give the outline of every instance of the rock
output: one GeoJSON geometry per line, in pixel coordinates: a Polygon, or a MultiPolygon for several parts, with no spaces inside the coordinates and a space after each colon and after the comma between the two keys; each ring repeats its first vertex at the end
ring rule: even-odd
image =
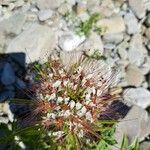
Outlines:
{"type": "MultiPolygon", "coordinates": [[[[18,36],[12,40],[8,47],[6,51],[6,53],[18,53],[22,52],[22,53],[26,54],[26,62],[29,63],[36,61],[39,61],[39,58],[43,57],[43,59],[48,57],[47,55],[51,53],[55,45],[56,39],[55,32],[51,29],[48,27],[42,25],[34,24],[30,27],[30,28],[24,31],[18,36]],[[47,54],[46,57],[45,54],[47,54]]],[[[21,58],[17,57],[16,58],[14,57],[19,62],[21,62],[21,58]]],[[[41,60],[43,61],[45,60],[41,60]]]]}
{"type": "Polygon", "coordinates": [[[1,76],[1,82],[5,85],[9,85],[14,83],[15,81],[15,74],[13,69],[9,63],[6,63],[4,66],[1,76]]]}
{"type": "Polygon", "coordinates": [[[131,10],[130,12],[125,14],[124,19],[125,23],[127,27],[127,33],[130,34],[134,34],[138,32],[139,30],[138,20],[137,19],[132,12],[131,10]]]}
{"type": "Polygon", "coordinates": [[[132,142],[136,139],[134,138],[139,138],[140,141],[144,139],[150,132],[150,118],[148,117],[148,113],[143,109],[139,107],[135,106],[133,106],[130,110],[129,112],[124,119],[120,121],[117,125],[116,131],[115,134],[115,139],[117,139],[118,144],[114,146],[113,150],[119,150],[117,149],[121,147],[121,145],[124,133],[125,134],[126,134],[129,140],[130,145],[132,140],[132,142]]]}
{"type": "Polygon", "coordinates": [[[147,27],[150,27],[150,13],[149,13],[146,18],[145,22],[144,22],[147,27]]]}
{"type": "Polygon", "coordinates": [[[118,53],[121,58],[121,59],[126,60],[128,56],[127,50],[124,48],[118,48],[118,53]]]}
{"type": "Polygon", "coordinates": [[[24,14],[19,13],[17,14],[16,14],[7,19],[2,21],[1,23],[0,21],[0,30],[5,33],[8,34],[14,34],[16,35],[20,33],[24,24],[26,20],[26,15],[24,14]]]}
{"type": "Polygon", "coordinates": [[[67,3],[63,3],[58,9],[58,12],[62,15],[64,15],[68,13],[69,11],[69,14],[72,10],[72,9],[71,5],[67,3]]]}
{"type": "Polygon", "coordinates": [[[147,53],[147,51],[143,45],[142,38],[140,34],[135,34],[132,38],[130,43],[128,55],[129,60],[131,64],[136,64],[134,65],[140,66],[144,61],[145,56],[147,53]]]}
{"type": "Polygon", "coordinates": [[[38,16],[40,21],[44,21],[48,19],[52,16],[53,12],[52,10],[48,9],[46,10],[41,10],[38,14],[38,16]]]}
{"type": "Polygon", "coordinates": [[[24,5],[24,0],[18,0],[14,3],[15,7],[20,7],[24,5]]]}
{"type": "Polygon", "coordinates": [[[97,50],[102,54],[103,54],[104,48],[103,49],[103,44],[100,36],[93,32],[92,32],[89,37],[85,42],[83,45],[83,49],[85,50],[89,50],[89,49],[93,50],[97,50]]]}
{"type": "Polygon", "coordinates": [[[113,34],[123,32],[125,31],[125,24],[123,18],[118,16],[116,16],[114,17],[108,18],[99,20],[97,23],[97,27],[99,27],[103,29],[103,28],[106,29],[106,32],[104,32],[104,35],[109,34],[113,34]]]}
{"type": "Polygon", "coordinates": [[[144,77],[140,70],[137,66],[131,64],[127,67],[126,72],[126,80],[128,84],[128,85],[132,86],[136,86],[137,87],[141,86],[142,82],[144,81],[144,77]]]}
{"type": "Polygon", "coordinates": [[[150,150],[150,143],[147,141],[143,142],[140,144],[140,150],[150,150]]]}
{"type": "Polygon", "coordinates": [[[67,51],[71,51],[78,47],[85,39],[85,36],[81,36],[74,34],[76,33],[70,32],[66,32],[62,34],[59,38],[59,45],[62,50],[67,51]]]}
{"type": "Polygon", "coordinates": [[[0,102],[3,102],[8,99],[16,97],[15,96],[15,95],[14,91],[2,91],[4,92],[0,92],[0,102]]]}
{"type": "Polygon", "coordinates": [[[144,62],[140,68],[141,71],[143,75],[145,75],[149,73],[150,69],[150,56],[148,56],[146,57],[144,62]]]}
{"type": "Polygon", "coordinates": [[[137,2],[137,0],[129,0],[129,5],[132,10],[137,17],[138,18],[140,19],[144,17],[146,12],[144,1],[145,0],[141,0],[137,2]]]}
{"type": "Polygon", "coordinates": [[[4,51],[4,46],[5,48],[6,41],[4,33],[0,31],[0,53],[3,53],[4,51]]]}
{"type": "Polygon", "coordinates": [[[105,43],[112,43],[116,44],[120,43],[123,39],[123,33],[117,33],[113,34],[107,34],[103,36],[103,39],[105,43]]]}
{"type": "Polygon", "coordinates": [[[139,106],[140,107],[144,108],[144,109],[148,107],[149,105],[150,107],[150,93],[147,89],[140,87],[138,88],[130,88],[125,90],[123,94],[123,97],[125,101],[131,102],[131,103],[139,106]]]}
{"type": "MultiPolygon", "coordinates": [[[[102,16],[108,17],[112,16],[112,15],[114,12],[115,6],[114,5],[114,1],[110,0],[103,0],[105,1],[101,1],[100,5],[98,0],[97,2],[97,6],[99,6],[97,10],[98,13],[99,11],[101,15],[102,13],[102,16]]],[[[93,1],[93,0],[90,2],[92,3],[93,1]]],[[[96,5],[96,2],[95,3],[96,5]]]]}
{"type": "Polygon", "coordinates": [[[54,0],[37,0],[37,6],[40,10],[44,9],[42,10],[47,9],[57,9],[60,5],[61,7],[61,4],[66,0],[56,0],[58,1],[54,0]]]}
{"type": "Polygon", "coordinates": [[[150,27],[146,29],[145,32],[146,37],[150,40],[150,27]]]}

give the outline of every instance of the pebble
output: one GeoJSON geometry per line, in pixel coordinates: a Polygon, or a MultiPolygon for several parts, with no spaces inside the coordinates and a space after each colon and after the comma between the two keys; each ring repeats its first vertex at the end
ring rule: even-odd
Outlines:
{"type": "MultiPolygon", "coordinates": [[[[50,54],[52,49],[54,48],[55,42],[55,33],[51,28],[41,25],[36,24],[32,24],[31,28],[28,28],[30,29],[24,31],[18,36],[11,41],[7,48],[6,53],[21,53],[21,52],[25,54],[26,58],[26,63],[30,63],[38,60],[42,57],[40,56],[45,57],[40,61],[45,61],[48,56],[46,58],[46,54],[50,54]]],[[[14,59],[22,59],[18,57],[17,57],[14,59]]],[[[21,60],[18,61],[21,62],[21,60]]]]}
{"type": "Polygon", "coordinates": [[[93,31],[85,42],[84,41],[83,48],[85,50],[89,50],[89,48],[92,50],[97,50],[101,53],[99,54],[103,54],[104,49],[102,40],[100,36],[94,32],[93,31]]]}
{"type": "Polygon", "coordinates": [[[5,33],[8,34],[16,34],[16,35],[20,33],[21,33],[22,29],[23,26],[26,20],[26,15],[21,13],[17,13],[19,14],[16,14],[7,19],[2,21],[1,23],[0,21],[0,30],[5,33]]]}
{"type": "Polygon", "coordinates": [[[118,48],[118,53],[121,58],[121,59],[126,60],[128,56],[127,50],[124,48],[118,48]]]}
{"type": "Polygon", "coordinates": [[[123,96],[124,100],[125,100],[132,103],[133,104],[138,106],[144,109],[148,107],[149,105],[150,107],[150,93],[147,89],[140,87],[138,88],[131,88],[127,89],[123,92],[123,96]]]}
{"type": "Polygon", "coordinates": [[[129,47],[128,57],[131,64],[136,64],[134,65],[140,66],[144,61],[145,56],[147,53],[147,51],[143,45],[142,36],[140,34],[136,34],[132,37],[129,47]]]}
{"type": "Polygon", "coordinates": [[[107,30],[103,33],[104,35],[109,34],[113,34],[123,32],[125,31],[125,24],[123,18],[119,16],[114,16],[116,17],[112,17],[108,19],[109,18],[102,19],[97,22],[97,26],[101,28],[107,30]]]}
{"type": "Polygon", "coordinates": [[[49,9],[45,10],[40,10],[38,14],[39,19],[40,21],[44,21],[52,17],[53,13],[53,11],[49,9]]]}
{"type": "Polygon", "coordinates": [[[143,109],[139,107],[135,106],[133,106],[130,110],[129,112],[123,120],[120,120],[120,121],[117,126],[116,131],[114,136],[118,143],[118,144],[114,146],[117,147],[112,149],[114,150],[118,150],[118,147],[121,147],[122,139],[124,134],[127,135],[128,139],[129,139],[130,143],[134,141],[136,136],[137,138],[138,136],[139,141],[143,140],[146,136],[147,137],[150,132],[150,120],[148,116],[148,113],[143,109]]]}
{"type": "Polygon", "coordinates": [[[144,1],[145,0],[141,0],[137,2],[137,0],[129,0],[129,6],[130,6],[132,10],[135,14],[137,17],[138,18],[140,19],[144,17],[146,12],[144,1]]]}
{"type": "Polygon", "coordinates": [[[64,51],[72,51],[76,49],[83,41],[84,43],[85,37],[86,36],[80,36],[72,32],[65,32],[67,33],[63,33],[59,38],[59,42],[58,43],[60,48],[64,51]]]}
{"type": "Polygon", "coordinates": [[[56,0],[58,1],[54,0],[37,0],[37,7],[42,10],[47,9],[53,9],[51,10],[57,9],[60,5],[61,7],[61,4],[66,0],[56,0]]]}
{"type": "Polygon", "coordinates": [[[111,43],[116,44],[120,43],[123,39],[124,37],[123,33],[115,33],[113,34],[107,34],[103,36],[103,39],[105,43],[111,43]]]}
{"type": "Polygon", "coordinates": [[[131,10],[130,12],[125,14],[124,19],[125,23],[127,27],[127,33],[130,34],[134,34],[140,31],[139,28],[140,30],[139,26],[138,21],[134,14],[133,14],[131,10]]]}
{"type": "Polygon", "coordinates": [[[128,84],[128,85],[132,86],[136,86],[137,87],[141,86],[141,85],[144,80],[144,76],[141,72],[141,70],[136,66],[131,64],[127,67],[126,72],[126,80],[128,84]]]}
{"type": "Polygon", "coordinates": [[[14,83],[15,81],[15,75],[14,71],[12,67],[9,63],[6,63],[3,68],[3,70],[1,76],[1,81],[3,84],[7,86],[8,85],[10,85],[14,83]]]}

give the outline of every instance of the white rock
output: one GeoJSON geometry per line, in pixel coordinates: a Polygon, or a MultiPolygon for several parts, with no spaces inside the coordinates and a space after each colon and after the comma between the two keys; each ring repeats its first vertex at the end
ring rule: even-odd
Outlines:
{"type": "Polygon", "coordinates": [[[125,24],[123,18],[118,16],[116,16],[114,17],[108,18],[99,20],[97,23],[97,26],[102,28],[106,29],[106,32],[104,32],[104,35],[109,34],[118,33],[126,31],[125,30],[125,24]]]}
{"type": "Polygon", "coordinates": [[[40,10],[45,9],[55,9],[59,7],[65,0],[37,0],[37,4],[38,8],[42,9],[40,10]]]}
{"type": "Polygon", "coordinates": [[[123,39],[124,38],[123,33],[116,33],[114,34],[107,34],[103,36],[103,39],[105,43],[112,43],[116,44],[120,43],[123,39]]]}
{"type": "Polygon", "coordinates": [[[44,10],[41,10],[38,14],[39,19],[40,21],[44,21],[48,19],[52,16],[53,12],[52,10],[48,9],[44,10]]]}
{"type": "Polygon", "coordinates": [[[0,21],[0,29],[1,31],[6,33],[7,34],[19,34],[21,31],[24,24],[26,20],[26,15],[24,14],[16,14],[7,19],[2,21],[1,23],[0,21]]]}
{"type": "Polygon", "coordinates": [[[141,85],[144,80],[144,76],[141,71],[137,66],[133,65],[130,64],[127,68],[126,71],[126,80],[128,84],[129,85],[139,87],[137,86],[141,86],[141,85]]]}
{"type": "Polygon", "coordinates": [[[130,6],[132,10],[139,19],[143,18],[145,15],[146,11],[145,7],[146,9],[144,2],[144,0],[136,1],[138,0],[129,0],[129,6],[130,6]]]}
{"type": "Polygon", "coordinates": [[[125,100],[130,102],[134,104],[139,106],[140,107],[144,108],[144,109],[148,107],[149,105],[150,107],[150,93],[147,89],[139,87],[140,88],[131,88],[124,91],[123,96],[125,100]]]}
{"type": "MultiPolygon", "coordinates": [[[[45,54],[50,54],[53,49],[55,45],[55,34],[53,30],[48,27],[36,24],[33,24],[30,29],[23,31],[20,35],[13,39],[9,45],[6,51],[6,53],[18,53],[22,52],[22,53],[26,54],[26,62],[29,63],[40,60],[38,59],[41,58],[43,59],[39,61],[44,61],[48,56],[45,54]]],[[[20,62],[23,60],[19,60],[22,58],[17,58],[19,57],[15,58],[15,59],[20,62]]]]}
{"type": "Polygon", "coordinates": [[[103,54],[104,48],[103,49],[103,44],[100,36],[97,34],[93,32],[92,32],[89,37],[85,42],[83,45],[83,49],[86,50],[92,49],[93,50],[99,50],[100,53],[103,54]]]}
{"type": "Polygon", "coordinates": [[[122,59],[126,60],[128,56],[127,50],[123,48],[119,48],[118,51],[119,54],[122,59]]]}
{"type": "Polygon", "coordinates": [[[127,33],[130,34],[134,34],[138,32],[139,30],[139,26],[137,18],[136,18],[132,12],[131,10],[128,14],[127,12],[124,17],[125,23],[127,27],[127,33]]]}
{"type": "Polygon", "coordinates": [[[138,138],[140,142],[142,140],[149,135],[150,131],[150,117],[148,117],[148,113],[143,109],[139,107],[135,106],[133,106],[125,118],[118,123],[115,134],[115,139],[117,139],[118,144],[113,147],[113,150],[119,150],[117,149],[121,147],[123,136],[125,133],[129,139],[129,143],[133,142],[136,139],[134,138],[138,138]]]}
{"type": "Polygon", "coordinates": [[[147,54],[147,50],[144,48],[141,35],[140,34],[136,34],[132,37],[129,48],[128,56],[130,63],[134,64],[138,66],[140,66],[144,61],[145,55],[147,54]]]}
{"type": "Polygon", "coordinates": [[[85,36],[79,36],[74,33],[70,32],[67,32],[65,33],[59,37],[59,45],[62,50],[67,51],[71,51],[75,49],[85,40],[85,36]]]}

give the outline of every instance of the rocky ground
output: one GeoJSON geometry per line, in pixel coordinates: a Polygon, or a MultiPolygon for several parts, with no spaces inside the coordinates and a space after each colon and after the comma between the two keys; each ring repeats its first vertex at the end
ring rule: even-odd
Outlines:
{"type": "Polygon", "coordinates": [[[122,133],[125,132],[128,136],[130,140],[138,136],[141,142],[141,150],[150,150],[149,137],[150,132],[150,80],[150,0],[67,0],[0,0],[0,83],[0,122],[5,122],[12,121],[13,117],[8,108],[9,108],[5,100],[8,98],[12,98],[18,95],[17,91],[25,89],[27,85],[24,75],[27,64],[37,61],[43,62],[53,51],[86,51],[89,55],[95,51],[97,52],[106,58],[106,62],[112,67],[117,67],[119,70],[119,76],[120,80],[119,85],[124,88],[123,96],[125,102],[133,106],[126,117],[118,125],[116,134],[117,139],[121,139],[122,133]],[[98,18],[97,14],[101,15],[98,18]],[[7,118],[5,114],[9,115],[7,118]]]}

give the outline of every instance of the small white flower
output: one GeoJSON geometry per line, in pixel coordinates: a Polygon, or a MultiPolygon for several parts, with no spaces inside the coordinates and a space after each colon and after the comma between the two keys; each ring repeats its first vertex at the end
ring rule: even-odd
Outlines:
{"type": "Polygon", "coordinates": [[[81,103],[77,102],[76,104],[76,108],[77,110],[81,109],[82,105],[81,103]]]}
{"type": "Polygon", "coordinates": [[[81,110],[81,113],[84,115],[85,114],[87,110],[85,106],[83,106],[81,110]]]}
{"type": "Polygon", "coordinates": [[[58,97],[57,100],[58,103],[60,103],[64,100],[63,99],[62,97],[58,97]]]}
{"type": "Polygon", "coordinates": [[[53,95],[52,93],[48,99],[48,101],[52,100],[56,98],[56,94],[54,92],[53,95]]]}
{"type": "Polygon", "coordinates": [[[66,80],[64,81],[63,82],[63,83],[65,87],[68,83],[68,81],[66,80]]]}
{"type": "Polygon", "coordinates": [[[69,104],[71,109],[73,109],[75,105],[75,103],[72,99],[69,104]]]}
{"type": "Polygon", "coordinates": [[[67,104],[68,104],[70,98],[68,97],[64,99],[66,105],[67,104]]]}
{"type": "Polygon", "coordinates": [[[67,117],[70,115],[71,115],[71,114],[70,110],[66,110],[64,113],[64,116],[67,117]]]}
{"type": "Polygon", "coordinates": [[[51,118],[54,119],[56,118],[56,114],[52,113],[47,113],[47,118],[51,118]]]}
{"type": "Polygon", "coordinates": [[[87,112],[86,115],[85,115],[87,120],[91,120],[92,116],[90,112],[87,112]]]}
{"type": "Polygon", "coordinates": [[[57,80],[59,81],[56,81],[53,85],[54,88],[56,88],[60,86],[61,85],[61,81],[57,80]]]}
{"type": "Polygon", "coordinates": [[[87,94],[86,94],[85,98],[86,100],[90,100],[91,96],[91,94],[89,93],[87,94]]]}

